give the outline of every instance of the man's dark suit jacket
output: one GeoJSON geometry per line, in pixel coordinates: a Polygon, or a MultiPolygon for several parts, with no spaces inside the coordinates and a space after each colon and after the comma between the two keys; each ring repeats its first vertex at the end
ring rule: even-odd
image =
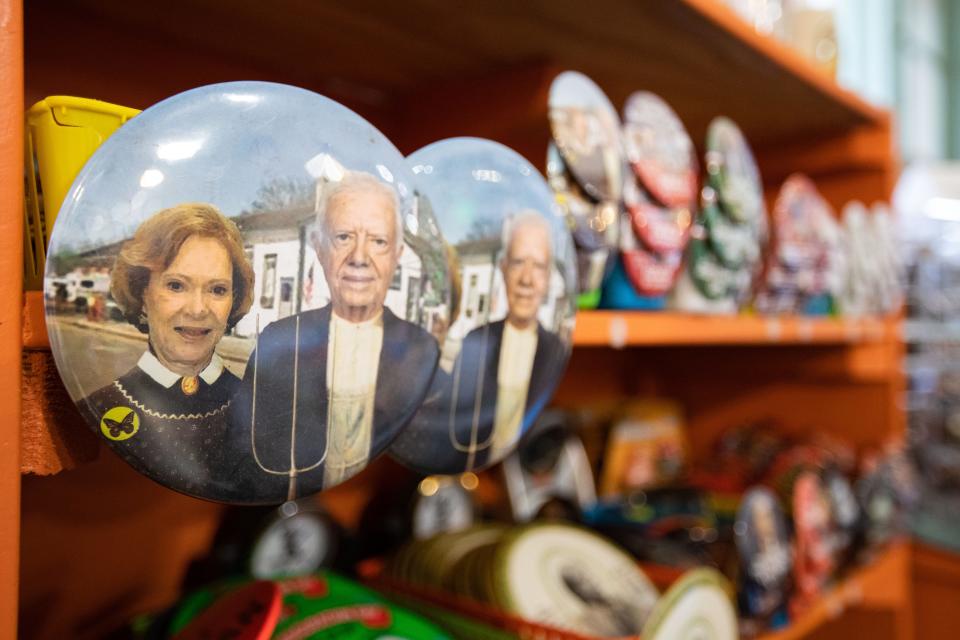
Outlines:
{"type": "MultiPolygon", "coordinates": [[[[329,306],[288,317],[267,326],[258,339],[257,348],[250,357],[240,389],[231,406],[233,433],[239,437],[232,444],[238,463],[236,474],[251,502],[278,503],[287,499],[291,483],[288,475],[264,472],[261,468],[287,473],[291,468],[291,448],[294,414],[296,418],[294,460],[296,469],[310,468],[321,459],[325,450],[328,407],[327,356],[331,310],[329,306]],[[256,397],[255,414],[253,387],[256,373],[256,397]],[[251,438],[251,426],[255,417],[255,437],[251,438]],[[297,350],[297,320],[299,316],[299,346],[297,350]],[[297,384],[294,390],[294,369],[296,362],[297,384]]],[[[427,392],[439,358],[439,349],[435,338],[418,326],[398,318],[388,309],[383,309],[383,341],[377,374],[370,461],[384,450],[416,412],[427,392]]],[[[296,474],[294,496],[306,495],[322,489],[324,465],[296,474]]]]}
{"type": "MultiPolygon", "coordinates": [[[[505,319],[473,329],[464,339],[456,362],[450,375],[438,370],[426,402],[411,424],[391,447],[391,454],[406,465],[425,472],[440,473],[457,473],[486,466],[491,448],[485,447],[477,451],[471,464],[467,452],[460,451],[451,443],[449,430],[452,415],[457,442],[469,446],[475,417],[478,429],[476,442],[483,444],[491,439],[495,418],[498,389],[497,378],[505,319]],[[475,411],[479,397],[479,411],[475,411]]],[[[550,399],[566,364],[568,349],[558,337],[538,324],[537,331],[538,337],[521,432],[525,432],[550,399]]]]}

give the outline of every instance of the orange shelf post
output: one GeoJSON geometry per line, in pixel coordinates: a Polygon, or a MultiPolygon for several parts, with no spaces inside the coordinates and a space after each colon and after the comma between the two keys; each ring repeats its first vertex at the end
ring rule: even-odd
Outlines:
{"type": "Polygon", "coordinates": [[[22,294],[23,176],[23,30],[21,2],[15,0],[1,0],[0,5],[0,94],[4,97],[0,110],[0,235],[5,241],[4,249],[0,254],[0,376],[0,498],[0,640],[17,638],[20,522],[20,370],[22,294]]]}

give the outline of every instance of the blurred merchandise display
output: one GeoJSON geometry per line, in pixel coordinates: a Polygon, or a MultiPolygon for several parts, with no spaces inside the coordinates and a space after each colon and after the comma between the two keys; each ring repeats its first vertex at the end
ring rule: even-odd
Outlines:
{"type": "MultiPolygon", "coordinates": [[[[905,257],[907,278],[906,300],[907,318],[905,325],[908,381],[907,408],[912,458],[919,470],[919,504],[912,524],[915,534],[926,541],[960,551],[960,370],[956,364],[960,349],[960,216],[960,163],[941,163],[907,167],[898,183],[894,198],[898,222],[898,235],[906,245],[905,257]]],[[[884,482],[876,488],[879,515],[883,513],[884,482]]]]}
{"type": "Polygon", "coordinates": [[[758,168],[748,143],[737,125],[725,117],[719,117],[710,122],[707,134],[705,164],[707,177],[699,198],[701,207],[693,237],[688,248],[686,268],[673,293],[672,304],[676,309],[705,313],[735,313],[743,302],[748,301],[768,240],[768,219],[763,197],[763,187],[758,168]]]}
{"type": "Polygon", "coordinates": [[[836,76],[838,53],[835,15],[837,0],[723,0],[759,33],[775,36],[807,59],[815,66],[831,77],[836,76]]]}

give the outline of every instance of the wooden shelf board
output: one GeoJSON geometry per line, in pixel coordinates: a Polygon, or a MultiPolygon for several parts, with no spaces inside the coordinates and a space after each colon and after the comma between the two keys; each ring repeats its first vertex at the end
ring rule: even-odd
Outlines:
{"type": "Polygon", "coordinates": [[[837,319],[785,316],[705,316],[666,312],[583,311],[578,314],[574,337],[574,346],[597,347],[711,345],[807,345],[856,344],[883,342],[899,336],[901,324],[891,319],[837,319]]]}
{"type": "MultiPolygon", "coordinates": [[[[38,0],[27,5],[27,90],[37,85],[59,65],[56,52],[70,51],[71,60],[98,57],[88,68],[117,76],[98,61],[134,59],[143,78],[169,75],[167,53],[142,55],[160,41],[164,51],[192,51],[197,61],[229,61],[234,67],[211,67],[206,81],[234,79],[230,70],[239,64],[257,70],[256,77],[287,79],[346,101],[360,110],[386,114],[379,126],[390,135],[390,109],[416,100],[421,92],[439,85],[485,77],[537,63],[583,71],[596,80],[619,109],[631,92],[644,88],[660,94],[675,107],[697,141],[702,140],[709,120],[722,113],[739,122],[757,149],[791,140],[806,140],[882,122],[885,113],[845,90],[784,44],[756,32],[734,12],[714,0],[620,2],[612,0],[557,5],[546,0],[519,3],[502,0],[471,4],[469,9],[439,0],[414,0],[402,4],[381,0],[360,4],[343,1],[306,3],[287,0],[272,3],[230,2],[223,0],[170,0],[159,13],[144,4],[112,0],[38,0]],[[107,25],[106,40],[85,38],[84,23],[107,25]]],[[[104,92],[123,91],[122,83],[94,83],[104,92]]],[[[422,108],[444,111],[444,105],[420,102],[422,108]]],[[[473,134],[468,118],[460,135],[473,134]]]]}
{"type": "MultiPolygon", "coordinates": [[[[883,342],[901,336],[901,323],[892,319],[830,319],[811,317],[777,316],[709,316],[667,312],[642,312],[611,310],[579,311],[573,338],[574,346],[593,347],[712,345],[758,345],[851,344],[883,342]]],[[[49,350],[50,346],[44,319],[43,296],[41,292],[24,292],[23,325],[23,348],[30,350],[49,350]]]]}

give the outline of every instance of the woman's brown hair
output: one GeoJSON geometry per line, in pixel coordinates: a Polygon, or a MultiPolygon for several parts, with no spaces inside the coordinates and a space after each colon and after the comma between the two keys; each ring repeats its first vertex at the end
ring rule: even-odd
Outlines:
{"type": "Polygon", "coordinates": [[[210,204],[198,203],[184,203],[158,212],[142,223],[132,238],[122,245],[111,274],[111,292],[128,321],[145,334],[149,331],[143,315],[143,294],[149,282],[151,273],[164,271],[174,260],[186,240],[194,236],[217,239],[223,245],[231,259],[233,278],[233,302],[227,324],[228,331],[250,310],[253,298],[254,273],[244,250],[242,237],[236,225],[210,204]]]}

